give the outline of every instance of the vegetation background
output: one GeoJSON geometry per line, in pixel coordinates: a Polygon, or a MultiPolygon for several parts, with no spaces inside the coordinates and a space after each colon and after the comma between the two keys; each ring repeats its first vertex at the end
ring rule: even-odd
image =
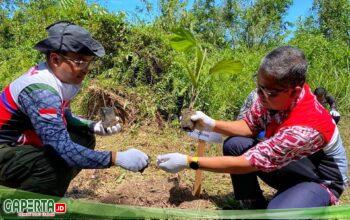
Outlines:
{"type": "MultiPolygon", "coordinates": [[[[264,55],[277,46],[286,45],[297,46],[305,52],[309,63],[308,81],[312,88],[323,86],[335,97],[342,116],[348,115],[350,108],[350,72],[349,53],[350,35],[350,4],[348,0],[314,0],[309,16],[295,23],[285,22],[284,17],[293,0],[196,0],[190,9],[187,0],[159,0],[157,7],[161,13],[150,23],[139,20],[129,21],[123,13],[112,13],[93,1],[77,0],[0,0],[0,89],[44,58],[42,54],[32,49],[33,45],[46,36],[45,28],[52,23],[61,20],[69,20],[87,28],[106,48],[106,56],[94,63],[94,67],[84,84],[83,90],[73,107],[78,113],[93,119],[98,117],[94,103],[99,102],[106,96],[109,102],[117,106],[125,115],[125,122],[126,131],[119,142],[123,146],[140,145],[135,135],[152,128],[141,147],[156,152],[177,150],[163,145],[186,145],[185,151],[190,152],[193,144],[175,141],[186,137],[178,131],[178,119],[181,109],[188,106],[190,97],[190,80],[187,73],[186,65],[195,66],[194,58],[187,54],[176,52],[171,47],[169,41],[173,30],[181,27],[192,31],[208,54],[208,62],[203,67],[206,73],[212,64],[224,58],[235,58],[243,63],[242,73],[231,75],[226,74],[202,77],[207,81],[202,88],[195,107],[215,118],[226,119],[234,119],[249,92],[255,87],[252,77],[264,55]],[[287,27],[292,25],[296,28],[292,38],[286,38],[289,34],[287,27]]],[[[141,0],[139,10],[151,11],[154,6],[146,0],[141,0]]],[[[343,131],[345,138],[349,136],[347,121],[343,116],[343,131]]],[[[114,145],[115,140],[110,142],[99,142],[99,146],[114,145]]],[[[214,195],[219,189],[213,189],[213,185],[207,184],[214,195]]],[[[214,150],[211,154],[220,154],[220,150],[214,150]]],[[[73,187],[82,187],[73,182],[73,187]]],[[[345,202],[350,200],[346,194],[345,202]]]]}

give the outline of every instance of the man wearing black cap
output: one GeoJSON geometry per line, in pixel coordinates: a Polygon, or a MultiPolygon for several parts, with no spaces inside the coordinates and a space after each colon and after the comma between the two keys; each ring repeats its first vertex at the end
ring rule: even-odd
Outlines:
{"type": "Polygon", "coordinates": [[[81,27],[69,22],[58,22],[47,27],[48,37],[36,44],[34,48],[46,54],[46,62],[38,64],[5,88],[0,97],[0,184],[11,187],[34,192],[59,196],[63,196],[71,181],[81,168],[107,168],[113,165],[117,165],[134,172],[144,169],[148,163],[148,155],[136,149],[130,149],[124,152],[94,151],[95,141],[94,134],[103,135],[115,134],[122,129],[119,124],[104,129],[101,122],[94,122],[74,116],[70,110],[69,105],[80,89],[81,84],[89,70],[89,66],[96,56],[101,58],[105,53],[103,46],[91,37],[90,33],[81,27]]]}

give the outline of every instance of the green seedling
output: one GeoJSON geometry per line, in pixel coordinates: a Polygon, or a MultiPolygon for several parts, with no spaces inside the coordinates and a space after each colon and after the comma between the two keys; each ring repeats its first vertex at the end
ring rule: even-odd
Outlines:
{"type": "MultiPolygon", "coordinates": [[[[193,123],[188,115],[194,113],[194,107],[201,90],[209,80],[211,75],[218,74],[236,74],[240,72],[243,67],[240,61],[233,59],[224,59],[216,63],[209,68],[209,72],[205,72],[203,67],[209,64],[207,60],[207,50],[203,48],[199,40],[195,37],[191,31],[181,28],[173,30],[173,34],[170,39],[170,44],[173,49],[179,52],[186,53],[187,57],[191,57],[191,59],[185,61],[185,65],[191,83],[190,100],[188,109],[184,109],[182,112],[181,126],[183,130],[190,131],[194,129],[193,123]]],[[[180,93],[184,94],[189,87],[184,87],[180,93]]]]}

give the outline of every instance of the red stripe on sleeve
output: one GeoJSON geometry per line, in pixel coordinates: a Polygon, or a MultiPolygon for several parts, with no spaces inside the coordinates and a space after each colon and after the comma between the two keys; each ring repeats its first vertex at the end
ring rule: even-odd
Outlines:
{"type": "Polygon", "coordinates": [[[48,108],[44,109],[39,109],[39,114],[57,114],[57,109],[53,108],[48,108]]]}

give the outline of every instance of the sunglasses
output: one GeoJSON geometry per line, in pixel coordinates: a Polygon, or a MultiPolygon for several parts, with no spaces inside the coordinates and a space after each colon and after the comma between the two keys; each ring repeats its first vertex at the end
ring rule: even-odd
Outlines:
{"type": "Polygon", "coordinates": [[[257,85],[257,92],[261,94],[261,93],[268,97],[275,97],[279,95],[281,93],[286,92],[291,88],[281,89],[277,89],[271,90],[267,89],[260,85],[257,85]]]}
{"type": "Polygon", "coordinates": [[[66,60],[71,62],[79,69],[84,69],[90,67],[88,66],[96,60],[94,59],[93,59],[89,61],[85,61],[81,59],[73,59],[62,54],[59,54],[59,56],[66,60]]]}
{"type": "Polygon", "coordinates": [[[272,89],[274,90],[267,89],[264,87],[258,84],[257,79],[258,73],[256,73],[252,75],[253,79],[253,80],[256,84],[257,92],[261,94],[263,94],[267,97],[268,97],[272,98],[277,96],[281,93],[286,92],[291,88],[279,89],[272,89]]]}

